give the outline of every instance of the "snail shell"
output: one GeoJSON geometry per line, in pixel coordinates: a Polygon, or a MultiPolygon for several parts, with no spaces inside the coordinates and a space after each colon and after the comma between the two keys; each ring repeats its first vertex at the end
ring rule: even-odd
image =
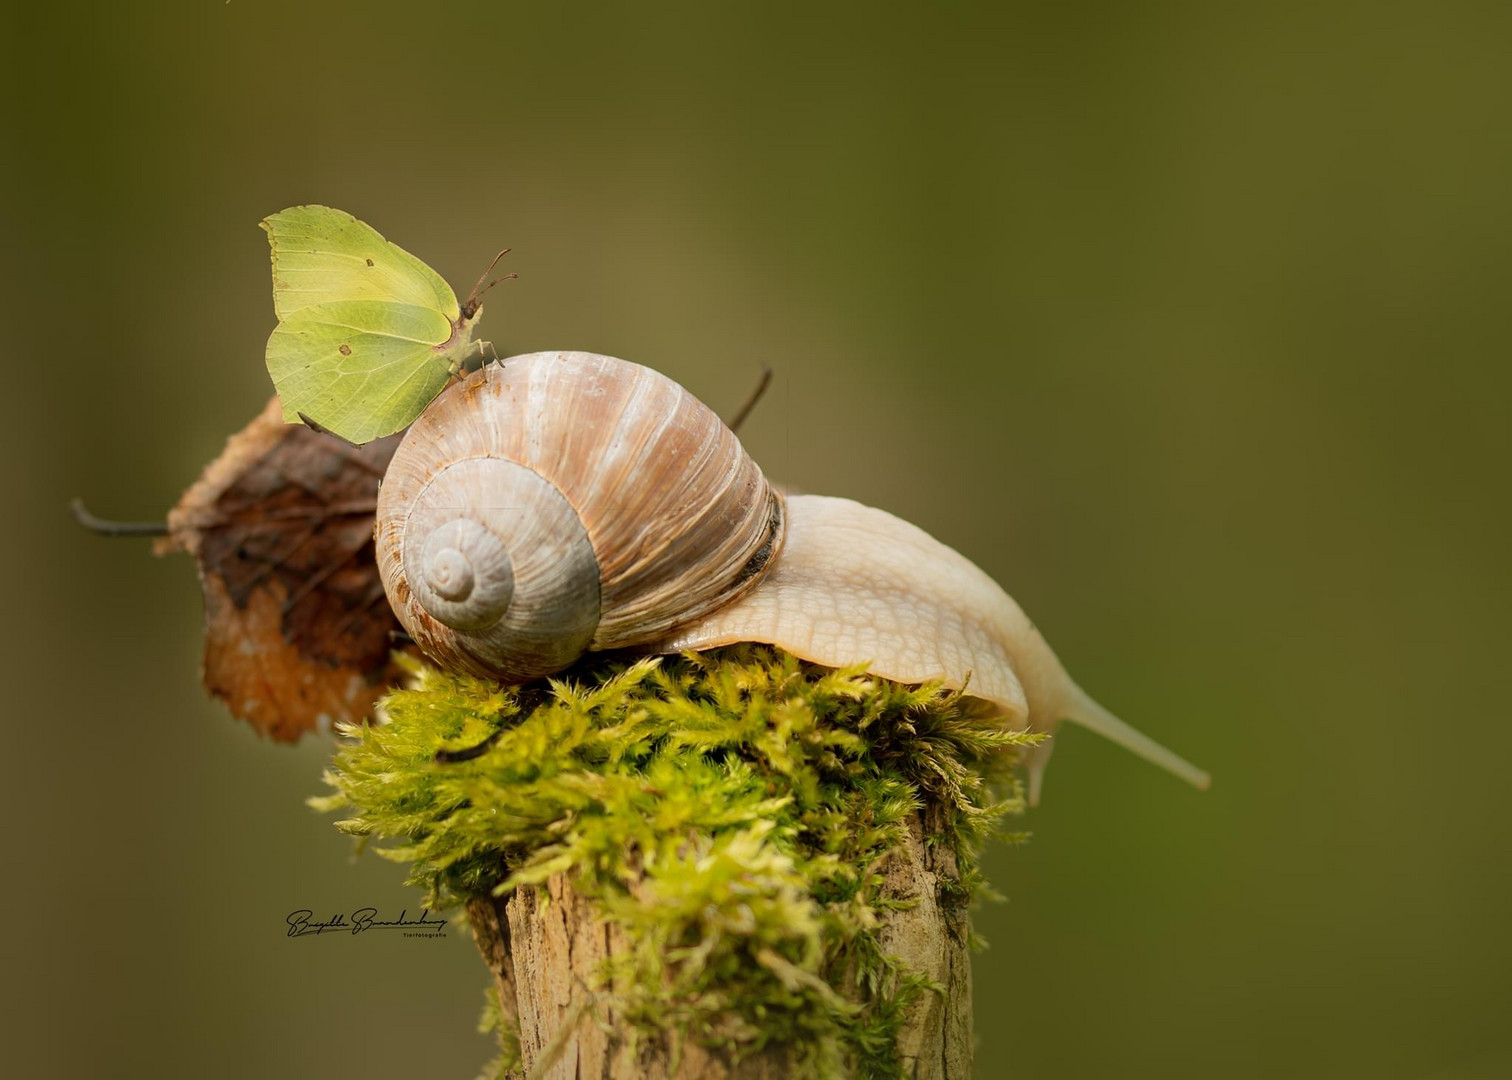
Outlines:
{"type": "Polygon", "coordinates": [[[390,464],[379,493],[375,529],[380,570],[392,607],[421,648],[444,665],[511,682],[558,672],[587,650],[617,649],[656,639],[741,595],[757,582],[783,537],[783,502],[720,419],[676,383],[642,366],[586,353],[543,353],[517,357],[451,387],[413,423],[390,464]]]}
{"type": "MultiPolygon", "coordinates": [[[[773,644],[811,662],[837,667],[865,664],[869,673],[904,682],[939,681],[979,699],[1010,727],[1052,733],[1061,719],[1076,720],[1202,788],[1208,775],[1116,718],[1077,687],[1023,611],[989,576],[956,551],[889,513],[845,499],[775,493],[724,423],[676,383],[640,365],[587,353],[539,353],[507,359],[450,388],[417,419],[394,456],[380,492],[376,522],[378,563],[391,605],[421,648],[442,664],[513,682],[560,671],[585,651],[629,647],[671,653],[746,641],[773,644]]],[[[1037,803],[1049,742],[1030,754],[1030,800],[1037,803]]]]}

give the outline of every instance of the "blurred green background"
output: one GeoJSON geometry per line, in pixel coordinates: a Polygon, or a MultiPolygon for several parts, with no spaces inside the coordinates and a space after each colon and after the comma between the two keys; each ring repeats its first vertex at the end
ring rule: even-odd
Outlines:
{"type": "Polygon", "coordinates": [[[491,297],[482,331],[504,352],[576,347],[655,365],[728,414],[768,362],[778,374],[744,441],[775,478],[887,507],[962,550],[1007,586],[1097,698],[1217,776],[1202,796],[1082,730],[1063,730],[1028,848],[992,851],[987,869],[1008,900],[978,913],[991,947],[975,966],[980,1076],[1488,1078],[1512,1073],[1509,907],[1509,372],[1511,20],[1503,3],[832,5],[162,1],[127,5],[6,4],[4,216],[10,410],[0,429],[6,513],[6,1045],[22,1076],[472,1076],[491,1048],[473,1029],[486,978],[468,940],[283,939],[288,910],[414,905],[397,866],[363,857],[300,800],[319,790],[326,745],[269,746],[202,696],[197,681],[201,604],[191,562],[82,534],[64,508],[76,493],[106,516],[159,516],[270,393],[261,353],[272,319],[262,215],[295,202],[326,201],[366,218],[464,288],[503,244],[521,278],[491,297]]]}

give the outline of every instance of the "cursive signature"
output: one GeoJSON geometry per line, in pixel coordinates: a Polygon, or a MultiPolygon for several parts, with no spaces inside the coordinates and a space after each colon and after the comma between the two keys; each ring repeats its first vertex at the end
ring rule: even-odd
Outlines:
{"type": "Polygon", "coordinates": [[[364,907],[351,912],[350,917],[339,912],[326,920],[318,920],[311,909],[300,909],[292,912],[286,917],[287,937],[315,936],[343,931],[355,936],[371,930],[400,929],[408,932],[403,936],[444,936],[445,919],[429,917],[428,909],[422,909],[417,918],[407,918],[407,909],[401,910],[397,919],[378,919],[378,908],[364,907]]]}

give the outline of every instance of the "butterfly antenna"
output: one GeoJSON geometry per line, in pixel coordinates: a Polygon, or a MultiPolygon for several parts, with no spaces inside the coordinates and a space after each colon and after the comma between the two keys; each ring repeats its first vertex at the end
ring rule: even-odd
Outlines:
{"type": "Polygon", "coordinates": [[[469,294],[464,310],[469,316],[477,310],[479,298],[491,288],[502,281],[514,279],[518,276],[512,273],[485,283],[499,261],[513,249],[505,248],[496,255],[482,274],[469,294]]]}

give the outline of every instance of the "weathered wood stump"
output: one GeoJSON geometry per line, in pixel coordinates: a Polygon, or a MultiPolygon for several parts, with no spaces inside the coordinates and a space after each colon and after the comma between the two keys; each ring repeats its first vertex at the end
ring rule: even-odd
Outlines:
{"type": "MultiPolygon", "coordinates": [[[[636,1047],[618,1030],[611,1006],[590,1017],[594,981],[605,959],[632,948],[620,927],[602,920],[565,875],[555,875],[542,886],[522,887],[504,898],[477,897],[466,906],[478,948],[496,978],[505,1018],[518,1027],[525,1073],[532,1073],[549,1050],[555,1057],[540,1080],[786,1080],[791,1074],[785,1047],[774,1045],[735,1064],[687,1040],[675,1062],[671,1039],[640,1038],[636,1047]]],[[[970,1080],[972,1059],[971,981],[967,913],[951,886],[959,880],[955,857],[948,844],[926,845],[924,837],[941,833],[943,815],[931,808],[911,821],[906,844],[892,850],[885,866],[884,898],[910,906],[885,912],[880,947],[938,984],[942,991],[918,998],[897,1040],[899,1054],[916,1080],[970,1080]]]]}

